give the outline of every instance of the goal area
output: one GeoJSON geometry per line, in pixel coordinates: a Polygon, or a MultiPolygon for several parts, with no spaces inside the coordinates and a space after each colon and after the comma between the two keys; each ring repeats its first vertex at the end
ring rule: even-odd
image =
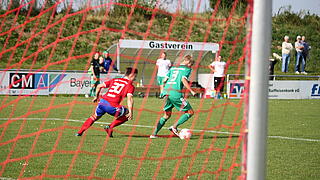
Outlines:
{"type": "MultiPolygon", "coordinates": [[[[175,3],[165,0],[90,0],[84,1],[62,0],[1,0],[0,6],[0,179],[247,179],[264,178],[265,161],[266,105],[266,93],[263,88],[267,85],[266,58],[267,53],[268,45],[262,46],[255,37],[262,37],[262,41],[268,41],[269,28],[264,32],[256,26],[255,21],[263,21],[261,13],[268,11],[270,5],[262,0],[208,1],[179,0],[175,3]],[[138,69],[139,73],[134,83],[136,87],[134,94],[133,119],[115,128],[113,138],[109,137],[103,128],[115,119],[106,114],[92,125],[82,136],[74,136],[82,125],[95,111],[97,103],[86,97],[90,90],[91,82],[90,68],[93,57],[97,52],[103,57],[107,51],[112,60],[109,71],[101,72],[101,82],[124,76],[125,68],[130,67],[138,69]],[[195,114],[189,119],[177,129],[190,129],[192,133],[191,139],[180,139],[167,129],[178,120],[183,113],[173,109],[172,116],[159,132],[159,138],[153,139],[149,138],[163,114],[164,100],[158,97],[157,70],[156,61],[164,51],[173,66],[179,65],[182,57],[190,54],[195,62],[189,80],[190,87],[202,95],[192,97],[189,93],[185,93],[185,98],[192,106],[195,114]],[[199,84],[200,81],[213,83],[213,73],[208,66],[220,55],[225,63],[225,74],[246,74],[244,89],[237,89],[236,83],[228,87],[227,81],[221,97],[203,96],[207,91],[214,91],[208,84],[199,84]],[[236,93],[237,98],[228,98],[229,93],[236,93]],[[260,16],[256,17],[254,12],[259,12],[260,16]]],[[[268,27],[268,17],[264,23],[258,24],[259,27],[268,27]]],[[[233,76],[235,81],[244,77],[233,76]]],[[[122,105],[127,106],[127,102],[124,98],[122,105]]]]}

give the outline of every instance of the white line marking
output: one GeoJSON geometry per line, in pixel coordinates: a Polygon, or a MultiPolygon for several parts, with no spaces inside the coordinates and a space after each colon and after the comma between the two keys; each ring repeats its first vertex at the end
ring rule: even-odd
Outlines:
{"type": "MultiPolygon", "coordinates": [[[[280,136],[268,136],[268,138],[277,139],[292,140],[301,141],[316,142],[320,142],[320,139],[315,139],[299,138],[280,136]]],[[[233,133],[221,131],[206,130],[202,130],[194,129],[191,131],[200,132],[205,132],[221,134],[225,134],[240,135],[240,133],[233,133]]],[[[150,128],[154,128],[154,126],[141,125],[125,124],[120,125],[122,126],[126,126],[133,127],[133,126],[137,127],[150,128]]],[[[20,120],[25,120],[23,119],[30,120],[42,120],[45,118],[10,118],[10,119],[11,120],[15,121],[20,120]]],[[[57,118],[46,118],[46,120],[53,121],[65,121],[65,119],[57,118]]],[[[79,120],[69,119],[66,121],[73,122],[79,122],[83,123],[85,121],[79,120]]],[[[95,124],[108,124],[110,123],[96,121],[95,124]]],[[[9,120],[9,119],[9,118],[0,118],[0,120],[9,120]]],[[[163,127],[166,128],[168,127],[163,127]]]]}

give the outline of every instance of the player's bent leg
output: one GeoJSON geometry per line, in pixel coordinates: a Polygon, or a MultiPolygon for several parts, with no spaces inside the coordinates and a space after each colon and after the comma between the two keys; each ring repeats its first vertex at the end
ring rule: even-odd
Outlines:
{"type": "Polygon", "coordinates": [[[126,122],[128,119],[126,116],[122,116],[120,117],[119,117],[113,121],[110,125],[105,126],[105,128],[104,128],[107,133],[109,137],[113,137],[113,128],[114,128],[126,122]]]}
{"type": "Polygon", "coordinates": [[[172,111],[172,109],[168,109],[170,110],[165,111],[163,117],[160,118],[159,122],[158,122],[155,130],[150,137],[150,138],[154,138],[156,137],[158,133],[165,124],[167,120],[171,117],[172,111]]]}
{"type": "Polygon", "coordinates": [[[90,127],[91,127],[94,122],[101,118],[101,116],[96,116],[98,115],[94,114],[88,118],[84,123],[81,128],[76,134],[76,136],[82,136],[83,132],[85,131],[90,127]]]}
{"type": "Polygon", "coordinates": [[[116,112],[114,116],[117,117],[110,125],[108,125],[104,128],[107,133],[109,137],[113,137],[112,132],[113,134],[113,128],[114,128],[126,122],[127,120],[128,122],[128,118],[126,116],[128,113],[129,112],[127,108],[122,107],[118,109],[120,110],[116,112]],[[119,115],[121,116],[118,116],[119,115]]]}
{"type": "Polygon", "coordinates": [[[184,114],[179,118],[178,122],[174,125],[172,126],[176,128],[179,126],[184,123],[194,115],[194,112],[192,108],[186,111],[184,111],[184,114]]]}

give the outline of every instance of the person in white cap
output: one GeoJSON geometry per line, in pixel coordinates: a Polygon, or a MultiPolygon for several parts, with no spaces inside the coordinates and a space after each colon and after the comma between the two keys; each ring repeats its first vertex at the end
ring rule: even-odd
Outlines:
{"type": "Polygon", "coordinates": [[[282,72],[288,73],[286,72],[288,72],[288,68],[290,61],[290,53],[293,48],[292,44],[289,41],[289,36],[285,36],[284,38],[284,42],[282,44],[282,72]]]}
{"type": "Polygon", "coordinates": [[[301,41],[301,36],[297,36],[297,41],[295,43],[295,48],[297,53],[296,54],[296,59],[295,72],[296,74],[300,74],[300,61],[301,63],[301,74],[308,74],[305,71],[305,60],[303,55],[303,51],[304,47],[301,41]]]}

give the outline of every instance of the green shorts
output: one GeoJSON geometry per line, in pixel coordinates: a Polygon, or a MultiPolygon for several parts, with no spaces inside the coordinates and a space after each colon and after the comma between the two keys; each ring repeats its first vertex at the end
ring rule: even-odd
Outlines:
{"type": "MultiPolygon", "coordinates": [[[[97,80],[98,81],[94,80],[93,74],[91,77],[91,82],[90,80],[91,85],[96,84],[97,85],[101,83],[99,82],[101,81],[97,80]]],[[[101,78],[97,76],[98,80],[99,79],[101,78]]]]}
{"type": "Polygon", "coordinates": [[[165,111],[172,109],[174,107],[179,111],[187,111],[192,109],[191,105],[190,104],[187,100],[182,97],[177,98],[173,98],[169,96],[166,96],[165,101],[166,101],[163,109],[165,111]]]}
{"type": "Polygon", "coordinates": [[[157,81],[158,85],[164,85],[163,80],[166,78],[164,77],[157,76],[157,81]]]}

